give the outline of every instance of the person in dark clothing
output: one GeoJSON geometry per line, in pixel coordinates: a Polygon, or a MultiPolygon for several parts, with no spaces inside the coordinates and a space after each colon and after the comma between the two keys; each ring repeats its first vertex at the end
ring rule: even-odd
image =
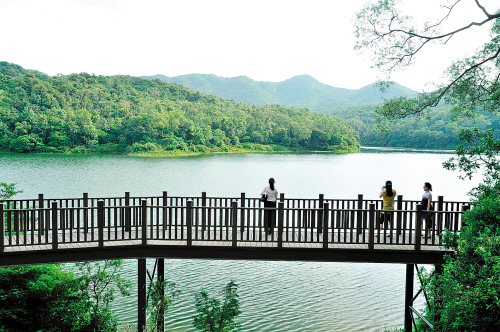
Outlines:
{"type": "Polygon", "coordinates": [[[267,199],[264,203],[264,208],[275,208],[271,210],[265,211],[265,216],[266,228],[268,234],[272,234],[275,225],[276,215],[276,203],[278,195],[278,192],[275,187],[275,182],[274,178],[269,178],[269,185],[265,187],[261,193],[261,195],[266,195],[267,199]],[[267,211],[267,217],[266,215],[267,211]]]}
{"type": "Polygon", "coordinates": [[[433,219],[431,214],[432,213],[428,212],[433,210],[432,203],[432,186],[429,182],[425,182],[424,187],[423,187],[425,192],[422,198],[421,205],[422,203],[422,222],[426,221],[425,222],[426,233],[425,237],[431,238],[431,230],[433,226],[433,219]]]}

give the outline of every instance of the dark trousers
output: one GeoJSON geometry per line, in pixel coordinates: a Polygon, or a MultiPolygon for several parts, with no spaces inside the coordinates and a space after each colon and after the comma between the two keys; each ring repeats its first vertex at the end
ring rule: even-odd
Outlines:
{"type": "Polygon", "coordinates": [[[383,213],[381,212],[379,216],[379,225],[385,225],[383,226],[387,229],[389,229],[389,223],[392,222],[392,212],[388,212],[386,209],[385,213],[383,213]]]}
{"type": "Polygon", "coordinates": [[[276,202],[271,202],[268,201],[264,202],[264,207],[267,208],[274,208],[269,210],[264,210],[264,214],[265,228],[266,229],[268,233],[272,233],[273,230],[276,224],[276,209],[275,211],[276,206],[276,202]]]}

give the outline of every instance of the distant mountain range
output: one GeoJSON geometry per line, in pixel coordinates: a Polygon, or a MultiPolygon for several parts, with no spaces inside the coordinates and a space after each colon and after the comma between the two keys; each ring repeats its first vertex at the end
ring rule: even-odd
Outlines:
{"type": "Polygon", "coordinates": [[[332,114],[339,110],[362,105],[379,104],[383,97],[388,98],[396,96],[413,96],[416,92],[396,83],[392,84],[384,94],[376,87],[375,83],[356,90],[335,87],[321,83],[311,76],[307,75],[296,76],[281,82],[268,82],[256,81],[244,76],[228,78],[205,74],[190,74],[174,77],[168,77],[163,75],[143,76],[150,79],[159,79],[164,82],[181,84],[191,89],[244,103],[261,104],[278,104],[293,107],[306,107],[312,110],[328,114],[332,114]]]}

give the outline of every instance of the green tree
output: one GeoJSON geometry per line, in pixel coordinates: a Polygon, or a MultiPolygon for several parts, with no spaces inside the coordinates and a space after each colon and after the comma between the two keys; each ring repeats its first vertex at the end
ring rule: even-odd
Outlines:
{"type": "Polygon", "coordinates": [[[173,300],[178,297],[180,291],[177,287],[176,283],[169,281],[164,281],[156,280],[158,281],[152,282],[148,285],[147,296],[149,300],[147,304],[147,309],[149,313],[148,323],[150,331],[162,331],[158,325],[158,322],[164,322],[165,313],[167,312],[170,307],[174,305],[173,300]]]}
{"type": "Polygon", "coordinates": [[[443,23],[464,0],[457,0],[451,5],[447,5],[447,1],[442,1],[445,11],[440,18],[420,24],[401,11],[401,2],[396,0],[381,0],[366,4],[356,17],[355,34],[357,41],[355,48],[369,51],[375,67],[379,68],[389,79],[392,72],[413,64],[415,56],[426,50],[430,44],[437,43],[445,44],[450,38],[466,30],[485,25],[491,27],[490,34],[492,38],[471,56],[452,62],[445,74],[448,82],[436,86],[431,92],[420,93],[415,97],[398,97],[387,100],[376,110],[383,120],[394,121],[410,116],[423,116],[442,101],[452,106],[452,111],[455,115],[472,116],[480,110],[497,113],[500,109],[500,61],[498,61],[500,53],[500,8],[495,8],[493,13],[480,4],[480,0],[475,0],[478,11],[484,15],[484,21],[472,22],[461,27],[445,32],[440,31],[443,23]]]}
{"type": "Polygon", "coordinates": [[[12,140],[9,146],[13,151],[22,153],[34,151],[39,143],[40,143],[37,139],[37,137],[33,134],[29,134],[31,135],[24,135],[12,140]]]}
{"type": "Polygon", "coordinates": [[[59,265],[41,265],[39,266],[24,266],[4,267],[0,268],[0,326],[7,331],[21,331],[25,332],[34,331],[90,331],[90,320],[88,304],[80,291],[79,282],[70,272],[66,271],[59,265]]]}
{"type": "Polygon", "coordinates": [[[197,315],[193,319],[193,324],[196,329],[203,332],[223,332],[240,331],[240,324],[234,321],[239,314],[241,313],[239,309],[239,302],[237,292],[237,285],[234,281],[230,281],[223,290],[223,302],[214,297],[209,297],[208,293],[204,290],[195,295],[197,315]]]}
{"type": "Polygon", "coordinates": [[[117,321],[116,317],[112,315],[110,304],[115,298],[114,292],[117,288],[122,296],[130,295],[130,291],[131,283],[121,277],[124,261],[122,260],[107,260],[102,262],[77,262],[76,266],[81,276],[79,279],[81,292],[90,304],[90,321],[95,331],[116,331],[117,327],[117,321]]]}
{"type": "Polygon", "coordinates": [[[497,192],[494,196],[482,196],[480,201],[475,203],[473,208],[464,215],[464,226],[460,235],[448,233],[445,239],[445,244],[450,248],[454,249],[454,255],[448,256],[443,267],[443,271],[437,278],[423,271],[419,272],[424,276],[424,286],[430,299],[431,310],[427,309],[427,317],[432,321],[436,331],[466,331],[487,332],[500,330],[500,223],[498,217],[500,213],[500,200],[497,192]]]}
{"type": "Polygon", "coordinates": [[[24,192],[21,190],[16,190],[16,183],[8,183],[0,182],[0,199],[11,199],[14,195],[24,192]]]}

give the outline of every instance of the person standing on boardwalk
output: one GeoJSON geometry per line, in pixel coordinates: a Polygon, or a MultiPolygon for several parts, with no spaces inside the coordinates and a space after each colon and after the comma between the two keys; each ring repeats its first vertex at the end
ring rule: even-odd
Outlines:
{"type": "Polygon", "coordinates": [[[269,178],[269,185],[265,187],[261,193],[261,195],[265,195],[267,199],[264,202],[264,208],[275,208],[264,212],[265,216],[266,228],[268,234],[271,234],[275,225],[276,213],[276,203],[278,195],[278,192],[275,187],[275,182],[274,178],[269,178]],[[265,215],[267,211],[267,216],[265,215]]]}
{"type": "MultiPolygon", "coordinates": [[[[394,210],[394,199],[396,195],[396,191],[392,187],[392,182],[388,180],[382,188],[382,190],[379,196],[381,198],[383,198],[383,210],[381,213],[379,220],[380,226],[380,230],[385,223],[387,228],[392,218],[392,212],[388,212],[391,210],[394,210]]],[[[386,236],[392,236],[389,232],[386,236]]]]}
{"type": "Polygon", "coordinates": [[[430,238],[431,236],[431,229],[433,226],[432,217],[429,212],[433,210],[432,203],[432,186],[429,182],[425,182],[424,186],[423,188],[425,192],[423,196],[422,197],[422,222],[425,221],[426,235],[424,236],[430,238]]]}

